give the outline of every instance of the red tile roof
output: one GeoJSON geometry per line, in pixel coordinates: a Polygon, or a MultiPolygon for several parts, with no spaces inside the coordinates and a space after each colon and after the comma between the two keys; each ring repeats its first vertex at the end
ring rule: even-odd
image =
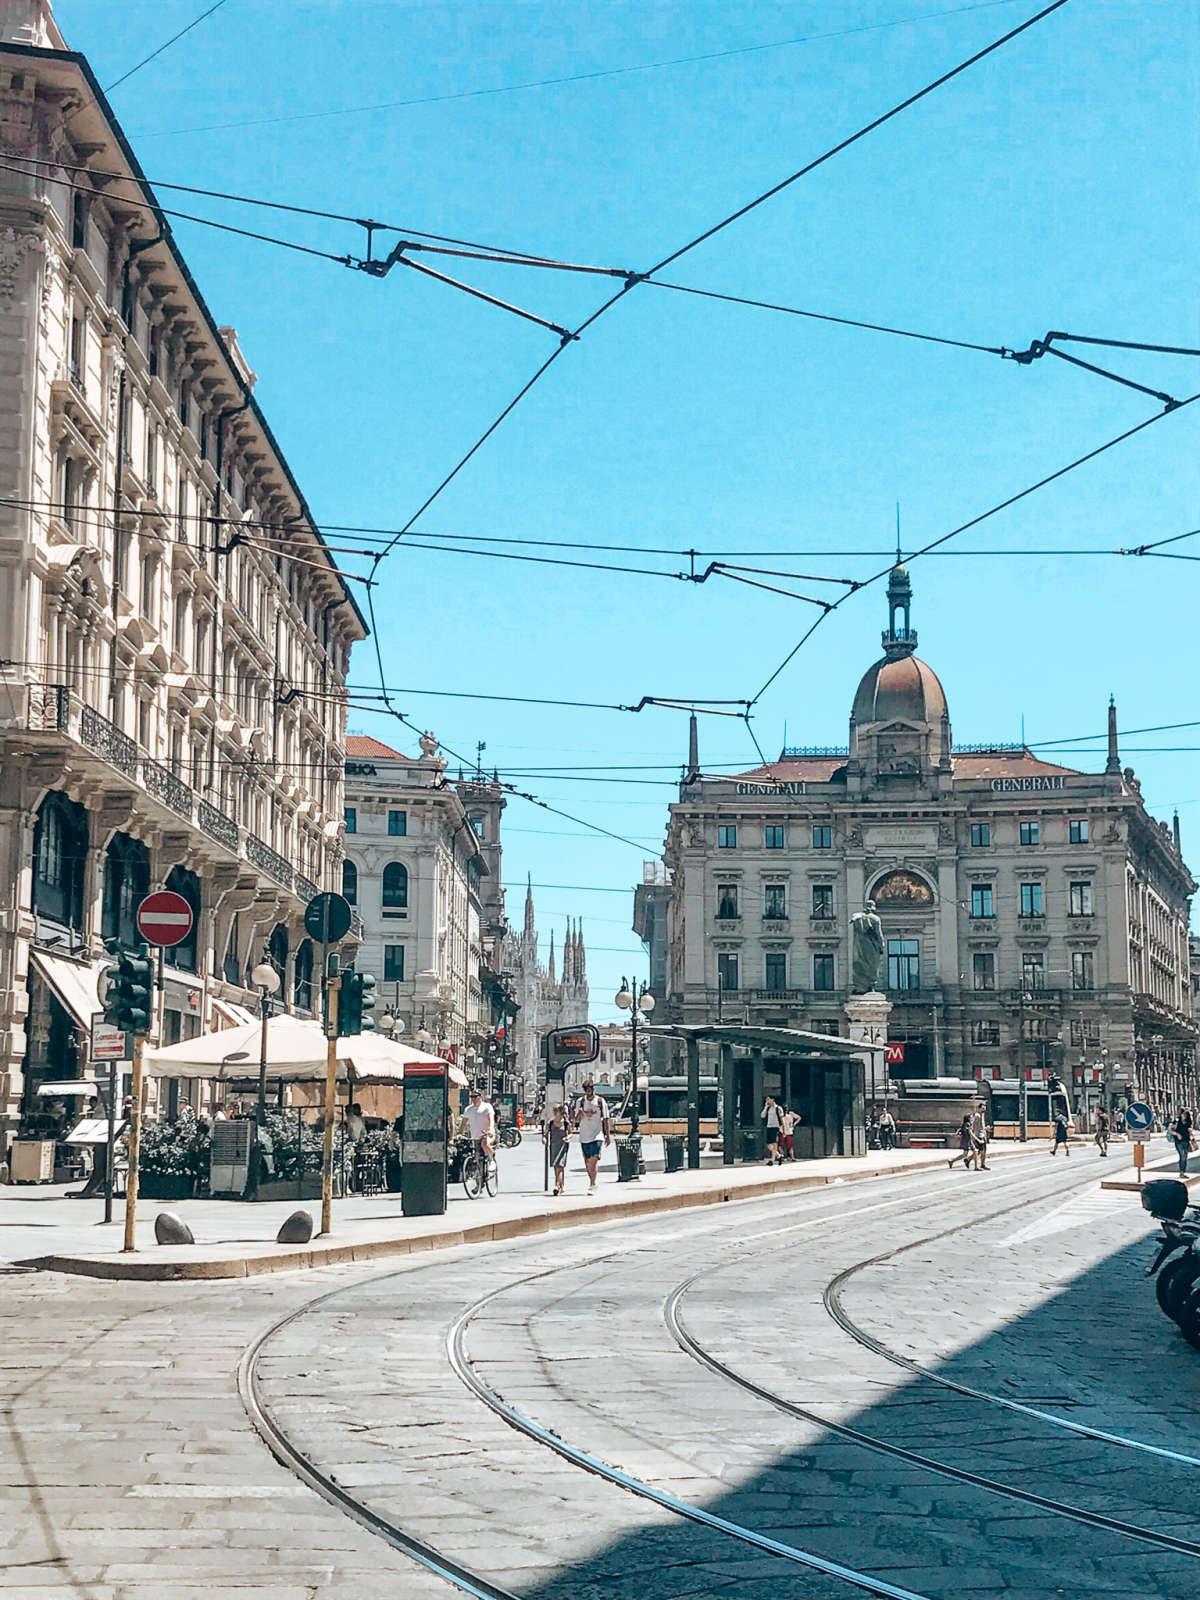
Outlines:
{"type": "Polygon", "coordinates": [[[348,735],[346,739],[346,755],[356,757],[398,758],[406,759],[403,754],[370,736],[358,735],[348,735]]]}
{"type": "Polygon", "coordinates": [[[729,775],[734,782],[767,782],[780,779],[816,782],[828,782],[834,772],[846,765],[848,757],[843,755],[834,757],[788,757],[743,773],[729,775]]]}
{"type": "MultiPolygon", "coordinates": [[[[998,750],[964,754],[953,754],[954,776],[964,779],[1002,777],[1074,775],[1080,770],[1047,762],[1028,751],[998,750]]],[[[772,763],[730,777],[739,782],[769,782],[775,780],[806,780],[812,782],[828,782],[835,771],[847,764],[847,756],[833,757],[783,757],[772,763]]]]}

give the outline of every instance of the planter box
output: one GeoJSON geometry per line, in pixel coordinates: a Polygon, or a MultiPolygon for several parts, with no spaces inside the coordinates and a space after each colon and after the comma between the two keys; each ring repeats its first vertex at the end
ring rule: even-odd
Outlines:
{"type": "Polygon", "coordinates": [[[193,1180],[189,1174],[140,1173],[139,1178],[139,1195],[147,1199],[168,1200],[177,1200],[190,1198],[193,1191],[193,1180]]]}
{"type": "Polygon", "coordinates": [[[305,1174],[301,1179],[271,1180],[259,1184],[255,1198],[260,1201],[319,1200],[322,1194],[322,1182],[320,1174],[305,1174]]]}

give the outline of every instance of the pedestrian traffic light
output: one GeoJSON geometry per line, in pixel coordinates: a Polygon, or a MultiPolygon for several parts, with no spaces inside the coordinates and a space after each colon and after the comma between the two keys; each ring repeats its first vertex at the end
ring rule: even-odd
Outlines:
{"type": "Polygon", "coordinates": [[[139,945],[133,949],[122,951],[116,972],[114,1022],[128,1033],[143,1036],[148,1032],[151,1018],[152,963],[147,946],[139,945]]]}

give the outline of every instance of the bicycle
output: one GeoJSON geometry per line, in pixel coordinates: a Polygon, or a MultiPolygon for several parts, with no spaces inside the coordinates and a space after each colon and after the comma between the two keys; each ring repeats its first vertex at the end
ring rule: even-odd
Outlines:
{"type": "Polygon", "coordinates": [[[477,1198],[485,1187],[489,1196],[495,1196],[498,1188],[498,1168],[495,1153],[485,1157],[479,1142],[474,1142],[470,1150],[464,1154],[461,1166],[461,1180],[468,1198],[477,1198]]]}
{"type": "Polygon", "coordinates": [[[519,1146],[522,1140],[522,1130],[517,1127],[515,1123],[501,1125],[499,1132],[499,1143],[502,1148],[515,1148],[519,1146]]]}

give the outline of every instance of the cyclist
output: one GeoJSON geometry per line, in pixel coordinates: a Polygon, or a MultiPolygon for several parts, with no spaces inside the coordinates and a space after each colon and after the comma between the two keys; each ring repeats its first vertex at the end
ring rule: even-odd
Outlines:
{"type": "Polygon", "coordinates": [[[496,1122],[495,1112],[491,1103],[484,1098],[482,1089],[477,1086],[472,1090],[470,1103],[464,1113],[473,1143],[486,1164],[494,1158],[496,1122]]]}

